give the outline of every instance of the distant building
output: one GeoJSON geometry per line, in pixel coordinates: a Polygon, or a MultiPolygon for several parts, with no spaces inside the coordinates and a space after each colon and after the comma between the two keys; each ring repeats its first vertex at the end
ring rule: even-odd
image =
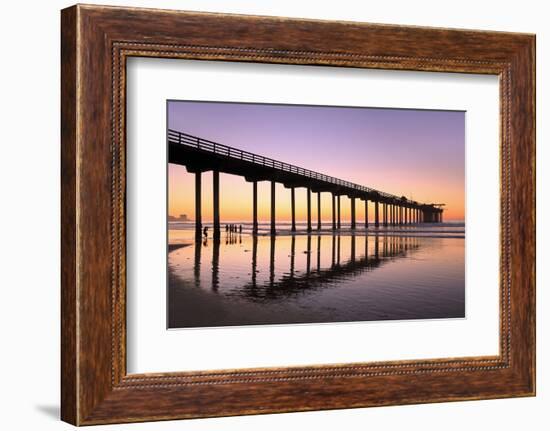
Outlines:
{"type": "Polygon", "coordinates": [[[168,221],[173,221],[186,222],[193,221],[188,218],[187,214],[181,214],[177,217],[168,215],[168,221]]]}

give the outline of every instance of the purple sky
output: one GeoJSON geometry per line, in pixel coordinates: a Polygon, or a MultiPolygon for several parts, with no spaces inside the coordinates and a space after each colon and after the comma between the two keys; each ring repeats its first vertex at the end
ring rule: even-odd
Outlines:
{"type": "Polygon", "coordinates": [[[168,127],[174,129],[341,178],[398,195],[403,195],[424,202],[444,202],[448,204],[446,211],[451,219],[464,219],[465,145],[465,113],[461,111],[440,111],[283,105],[169,101],[168,106],[168,127]]]}

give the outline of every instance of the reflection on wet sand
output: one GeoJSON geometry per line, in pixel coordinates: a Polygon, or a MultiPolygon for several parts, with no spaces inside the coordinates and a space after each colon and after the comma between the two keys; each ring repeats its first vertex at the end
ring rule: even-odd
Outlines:
{"type": "Polygon", "coordinates": [[[464,240],[449,238],[425,238],[382,235],[366,236],[344,235],[299,235],[259,237],[234,233],[222,239],[197,241],[190,247],[176,249],[169,253],[169,327],[222,326],[273,323],[301,323],[444,317],[464,317],[464,240]]]}

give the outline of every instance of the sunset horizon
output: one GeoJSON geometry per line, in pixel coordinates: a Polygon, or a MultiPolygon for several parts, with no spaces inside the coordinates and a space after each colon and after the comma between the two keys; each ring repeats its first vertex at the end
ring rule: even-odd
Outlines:
{"type": "MultiPolygon", "coordinates": [[[[168,128],[193,135],[321,173],[421,203],[444,204],[443,221],[464,221],[465,207],[465,155],[465,116],[463,111],[436,111],[399,109],[286,105],[168,101],[168,128]]],[[[252,220],[252,183],[245,180],[242,176],[220,173],[220,220],[248,222],[252,220]]],[[[183,213],[193,220],[195,211],[194,176],[181,165],[168,164],[168,216],[177,217],[183,213]]],[[[291,220],[291,190],[277,182],[276,187],[277,206],[276,219],[283,222],[291,220]]],[[[202,173],[202,221],[212,221],[212,171],[202,173]]],[[[258,222],[267,222],[270,218],[270,181],[258,181],[258,222]]],[[[306,188],[296,188],[296,221],[305,221],[307,217],[306,188]]],[[[325,223],[332,220],[331,193],[321,193],[321,218],[325,223]]],[[[342,219],[348,220],[351,213],[351,199],[342,195],[342,219]]],[[[357,200],[357,220],[364,220],[364,203],[357,200]]],[[[317,216],[317,195],[312,193],[312,212],[317,216]]],[[[374,219],[374,203],[369,202],[369,221],[374,219]]]]}

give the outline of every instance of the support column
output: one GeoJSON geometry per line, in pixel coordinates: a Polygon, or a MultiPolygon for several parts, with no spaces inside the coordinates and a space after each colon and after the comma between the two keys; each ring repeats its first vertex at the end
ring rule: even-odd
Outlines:
{"type": "Polygon", "coordinates": [[[321,192],[317,192],[317,210],[318,216],[317,229],[320,230],[321,230],[321,192]]]}
{"type": "Polygon", "coordinates": [[[311,232],[312,229],[311,224],[311,190],[308,186],[307,191],[307,231],[310,232],[311,232]]]}
{"type": "Polygon", "coordinates": [[[195,175],[195,234],[196,238],[200,240],[202,233],[202,227],[201,196],[202,196],[201,189],[201,172],[196,172],[195,175]]]}
{"type": "Polygon", "coordinates": [[[337,228],[340,229],[341,227],[341,198],[339,194],[337,197],[337,228]]]}
{"type": "Polygon", "coordinates": [[[351,229],[355,229],[356,227],[356,221],[355,202],[355,197],[352,197],[351,200],[351,229]]]}
{"type": "Polygon", "coordinates": [[[334,194],[334,193],[331,194],[332,198],[332,229],[335,230],[336,230],[336,198],[334,194]]]}
{"type": "Polygon", "coordinates": [[[440,215],[440,223],[443,223],[443,210],[441,210],[440,215]]]}
{"type": "Polygon", "coordinates": [[[275,189],[275,185],[276,185],[275,181],[271,181],[271,226],[270,231],[271,235],[275,235],[276,233],[276,229],[275,216],[276,218],[275,209],[276,200],[275,189]]]}
{"type": "Polygon", "coordinates": [[[214,239],[220,239],[220,215],[219,192],[219,171],[213,171],[213,231],[214,229],[213,235],[214,239]]]}
{"type": "Polygon", "coordinates": [[[397,221],[396,219],[395,224],[401,224],[401,206],[399,205],[397,205],[397,221]]]}
{"type": "Polygon", "coordinates": [[[258,230],[258,209],[257,188],[257,181],[253,181],[253,234],[257,234],[258,230]]]}
{"type": "Polygon", "coordinates": [[[295,210],[295,189],[293,186],[291,189],[291,216],[292,218],[291,231],[294,232],[296,231],[296,227],[295,210]]]}
{"type": "Polygon", "coordinates": [[[367,230],[368,226],[368,199],[365,199],[365,227],[367,230]]]}
{"type": "Polygon", "coordinates": [[[399,224],[402,225],[403,223],[403,208],[400,204],[398,208],[399,210],[399,224]]]}
{"type": "Polygon", "coordinates": [[[375,202],[375,227],[379,228],[379,204],[378,200],[376,201],[375,202]]]}

